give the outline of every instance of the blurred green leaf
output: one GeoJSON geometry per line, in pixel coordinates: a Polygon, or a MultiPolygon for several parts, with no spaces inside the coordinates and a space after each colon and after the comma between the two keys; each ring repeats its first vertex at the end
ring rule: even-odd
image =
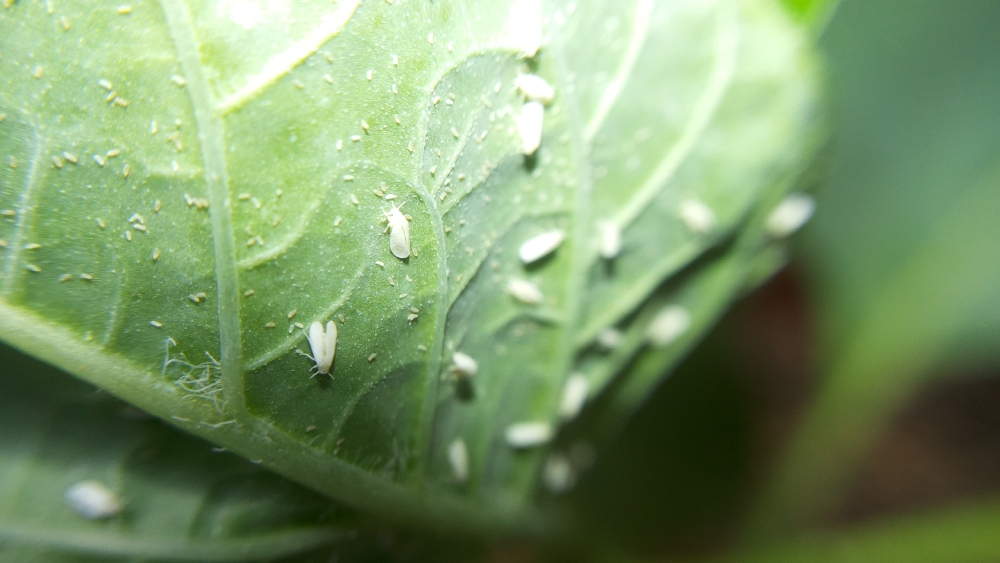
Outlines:
{"type": "Polygon", "coordinates": [[[212,445],[165,426],[162,422],[84,383],[23,356],[4,346],[0,348],[0,475],[0,559],[24,561],[19,554],[25,548],[49,550],[66,558],[70,553],[99,558],[119,557],[164,560],[233,561],[273,559],[337,542],[350,534],[337,529],[353,525],[353,514],[329,500],[231,454],[213,450],[212,445]],[[63,497],[70,486],[85,480],[97,480],[118,497],[122,512],[104,520],[88,520],[72,508],[63,497]]]}
{"type": "Polygon", "coordinates": [[[822,31],[824,27],[833,15],[840,0],[781,0],[782,3],[795,20],[814,29],[817,32],[822,31]]]}
{"type": "Polygon", "coordinates": [[[1000,5],[991,2],[963,3],[960,11],[951,5],[925,2],[887,5],[845,1],[825,38],[839,104],[837,156],[830,184],[819,194],[819,213],[804,238],[803,253],[815,280],[824,348],[822,388],[760,510],[755,529],[762,533],[813,522],[835,506],[853,469],[897,410],[928,375],[950,373],[966,365],[1000,360],[1000,255],[994,245],[1000,238],[1000,130],[995,125],[1000,119],[1000,43],[993,24],[1000,16],[1000,5]]]}
{"type": "Polygon", "coordinates": [[[575,371],[585,374],[592,397],[614,382],[623,390],[607,412],[610,426],[628,415],[747,282],[744,264],[769,243],[760,229],[744,229],[770,210],[804,166],[815,145],[817,74],[806,38],[773,1],[569,2],[542,7],[538,1],[443,2],[247,4],[165,0],[118,7],[14,3],[0,13],[2,152],[10,157],[0,176],[4,265],[0,286],[0,337],[161,417],[339,499],[378,514],[448,529],[541,529],[540,520],[524,513],[537,488],[547,449],[514,450],[503,439],[507,426],[530,420],[556,425],[564,383],[575,371]],[[513,81],[524,72],[536,73],[555,86],[555,98],[545,111],[541,149],[526,159],[517,130],[524,100],[513,81]],[[338,347],[331,375],[310,379],[303,327],[332,320],[338,324],[338,347]],[[652,350],[644,333],[661,308],[681,302],[695,316],[685,337],[652,350]],[[403,260],[391,254],[382,216],[392,205],[406,206],[411,254],[403,260]],[[527,267],[517,259],[521,243],[552,229],[568,235],[553,255],[527,267]],[[608,362],[589,363],[598,333],[612,326],[630,334],[608,362]],[[682,221],[680,207],[695,198],[715,213],[704,233],[682,221]],[[609,221],[622,231],[622,251],[612,262],[597,255],[600,234],[609,221]],[[461,437],[471,454],[468,484],[456,479],[446,452],[461,437]],[[535,283],[545,298],[537,305],[520,304],[505,289],[515,277],[535,283]],[[457,351],[479,362],[469,389],[455,383],[450,362],[457,351]],[[713,276],[678,276],[707,264],[713,276]],[[650,356],[644,370],[630,370],[633,358],[650,356]]]}
{"type": "Polygon", "coordinates": [[[922,514],[901,516],[882,522],[856,526],[836,534],[814,533],[781,544],[711,560],[716,563],[784,563],[925,563],[990,562],[1000,559],[1000,544],[996,540],[996,531],[1000,525],[1000,500],[986,499],[978,502],[922,514]]]}

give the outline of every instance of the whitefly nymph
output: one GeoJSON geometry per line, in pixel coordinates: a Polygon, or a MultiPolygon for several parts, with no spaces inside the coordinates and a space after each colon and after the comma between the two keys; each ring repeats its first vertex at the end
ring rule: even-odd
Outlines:
{"type": "Polygon", "coordinates": [[[393,204],[391,209],[384,213],[387,223],[387,227],[390,237],[390,249],[393,255],[401,260],[410,257],[410,244],[409,221],[402,213],[399,208],[393,204]]]}
{"type": "Polygon", "coordinates": [[[315,367],[316,373],[328,375],[332,365],[336,350],[337,338],[337,329],[336,324],[332,321],[327,322],[325,332],[322,323],[315,321],[310,325],[307,337],[312,353],[310,357],[316,363],[315,367]]]}

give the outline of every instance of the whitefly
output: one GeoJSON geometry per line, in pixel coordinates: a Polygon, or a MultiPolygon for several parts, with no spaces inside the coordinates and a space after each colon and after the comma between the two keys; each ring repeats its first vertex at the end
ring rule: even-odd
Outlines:
{"type": "Polygon", "coordinates": [[[337,329],[336,324],[332,321],[327,322],[325,330],[321,322],[315,321],[310,325],[307,337],[312,353],[311,359],[316,363],[315,368],[317,373],[326,375],[329,374],[335,356],[337,341],[337,329]]]}
{"type": "Polygon", "coordinates": [[[537,261],[555,251],[562,243],[565,239],[565,233],[561,230],[553,230],[535,236],[521,244],[518,253],[519,257],[524,264],[530,264],[537,261]]]}
{"type": "Polygon", "coordinates": [[[391,209],[383,214],[388,222],[387,227],[390,237],[390,250],[394,256],[402,260],[410,257],[410,240],[409,221],[399,208],[393,204],[391,209]]]}

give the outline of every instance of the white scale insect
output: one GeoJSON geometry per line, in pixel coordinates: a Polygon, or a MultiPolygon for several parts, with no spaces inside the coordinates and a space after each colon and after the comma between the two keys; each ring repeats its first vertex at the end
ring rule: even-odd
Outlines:
{"type": "Polygon", "coordinates": [[[390,249],[393,255],[402,260],[410,257],[410,237],[408,219],[401,213],[400,208],[393,204],[391,209],[383,214],[387,221],[387,229],[390,235],[390,249]]]}
{"type": "Polygon", "coordinates": [[[327,375],[330,371],[336,351],[337,337],[337,329],[336,324],[332,321],[328,321],[325,332],[322,324],[318,321],[314,321],[310,326],[307,338],[312,352],[312,356],[308,356],[316,363],[315,368],[317,373],[327,375]]]}
{"type": "Polygon", "coordinates": [[[65,501],[78,513],[85,518],[92,520],[106,519],[115,516],[121,512],[122,506],[116,495],[100,482],[93,480],[87,480],[76,483],[68,488],[64,495],[65,501]]]}

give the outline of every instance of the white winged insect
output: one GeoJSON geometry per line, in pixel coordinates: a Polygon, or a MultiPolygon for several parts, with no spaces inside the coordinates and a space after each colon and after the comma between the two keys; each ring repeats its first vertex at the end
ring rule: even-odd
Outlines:
{"type": "Polygon", "coordinates": [[[788,236],[803,226],[812,216],[815,210],[815,201],[811,196],[801,193],[792,193],[785,197],[767,218],[765,226],[769,235],[778,238],[788,236]]]}
{"type": "Polygon", "coordinates": [[[690,313],[683,307],[676,305],[670,305],[663,308],[654,318],[647,328],[646,339],[655,347],[662,347],[672,343],[689,329],[692,321],[690,313]]]}
{"type": "Polygon", "coordinates": [[[315,367],[316,373],[323,374],[329,374],[336,351],[337,337],[337,329],[336,324],[332,321],[327,322],[325,332],[322,323],[315,321],[310,325],[307,337],[313,356],[308,356],[316,363],[315,367]]]}
{"type": "Polygon", "coordinates": [[[410,237],[408,219],[400,211],[401,206],[397,208],[394,203],[391,209],[384,213],[387,223],[387,229],[390,235],[390,249],[393,255],[402,260],[410,257],[410,237]]]}
{"type": "Polygon", "coordinates": [[[120,513],[122,509],[121,503],[116,495],[100,482],[92,480],[87,480],[72,485],[64,494],[65,501],[78,513],[85,518],[92,520],[98,520],[110,518],[120,513]]]}
{"type": "Polygon", "coordinates": [[[522,154],[529,156],[534,154],[540,145],[542,135],[544,115],[544,107],[541,102],[533,101],[528,101],[522,108],[520,116],[515,116],[515,123],[522,142],[522,154]]]}
{"type": "Polygon", "coordinates": [[[523,422],[510,425],[505,430],[505,439],[509,446],[516,449],[522,449],[541,445],[546,443],[553,437],[552,426],[545,422],[523,422]]]}
{"type": "Polygon", "coordinates": [[[612,260],[618,255],[621,250],[622,242],[620,229],[616,222],[610,220],[600,224],[600,238],[599,251],[601,256],[608,260],[612,260]]]}
{"type": "Polygon", "coordinates": [[[522,303],[530,305],[536,305],[541,304],[544,300],[544,296],[539,288],[534,284],[526,280],[515,278],[508,280],[507,290],[513,297],[522,303]]]}
{"type": "Polygon", "coordinates": [[[522,92],[529,100],[540,102],[545,105],[551,103],[555,93],[553,87],[540,76],[532,74],[521,74],[515,78],[514,83],[516,88],[522,92]]]}
{"type": "Polygon", "coordinates": [[[679,213],[682,220],[691,232],[698,234],[705,234],[711,231],[717,225],[717,218],[715,213],[708,205],[701,201],[696,199],[691,199],[681,202],[679,209],[679,213]]]}
{"type": "Polygon", "coordinates": [[[565,232],[561,230],[553,230],[535,236],[521,244],[519,248],[518,254],[521,260],[525,264],[530,264],[548,255],[558,248],[565,239],[565,232]]]}
{"type": "Polygon", "coordinates": [[[589,383],[587,379],[584,375],[578,373],[573,375],[565,382],[562,398],[559,409],[559,415],[564,420],[570,420],[574,418],[578,415],[587,399],[589,388],[589,383]]]}
{"type": "Polygon", "coordinates": [[[464,377],[466,378],[474,376],[478,371],[478,363],[470,356],[461,352],[454,352],[452,356],[452,371],[459,377],[464,377]]]}
{"type": "Polygon", "coordinates": [[[454,478],[460,483],[464,483],[468,481],[469,473],[469,459],[467,446],[462,438],[457,438],[448,446],[447,455],[452,471],[454,478]]]}

